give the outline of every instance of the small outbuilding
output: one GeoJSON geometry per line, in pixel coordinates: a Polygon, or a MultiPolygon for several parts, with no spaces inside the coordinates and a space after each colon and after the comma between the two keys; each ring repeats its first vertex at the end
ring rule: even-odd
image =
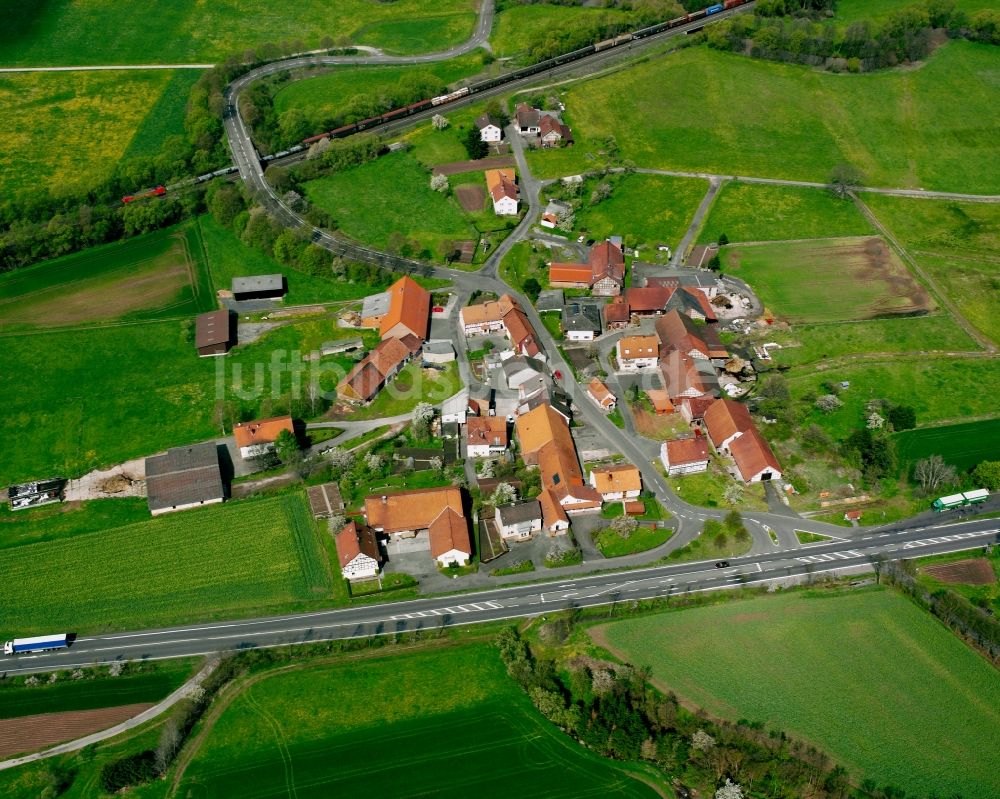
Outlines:
{"type": "Polygon", "coordinates": [[[234,332],[234,316],[227,310],[223,309],[201,314],[196,317],[195,330],[195,344],[199,357],[209,357],[225,355],[235,343],[236,338],[234,332]]]}
{"type": "Polygon", "coordinates": [[[271,274],[242,277],[234,277],[232,281],[232,293],[235,300],[240,301],[261,299],[282,300],[287,290],[284,276],[280,274],[271,274]]]}

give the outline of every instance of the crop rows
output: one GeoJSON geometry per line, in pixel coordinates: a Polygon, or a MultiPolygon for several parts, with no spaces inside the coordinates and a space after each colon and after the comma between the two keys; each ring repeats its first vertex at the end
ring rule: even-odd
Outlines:
{"type": "Polygon", "coordinates": [[[0,555],[0,569],[5,575],[4,630],[26,635],[29,631],[63,628],[73,631],[147,625],[234,611],[313,597],[319,555],[315,546],[310,552],[297,543],[289,520],[304,511],[303,500],[297,495],[189,511],[109,530],[4,550],[0,555]]]}

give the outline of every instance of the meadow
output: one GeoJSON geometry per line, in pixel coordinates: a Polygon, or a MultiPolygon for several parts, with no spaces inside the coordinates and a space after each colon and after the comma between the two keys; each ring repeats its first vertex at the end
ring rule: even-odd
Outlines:
{"type": "Polygon", "coordinates": [[[880,785],[891,784],[922,796],[960,794],[967,799],[991,799],[1000,793],[1000,775],[993,766],[994,736],[1000,722],[1000,677],[992,667],[938,623],[902,597],[885,589],[835,594],[796,594],[753,599],[624,621],[601,628],[614,651],[637,666],[650,666],[655,683],[708,712],[734,720],[749,719],[810,742],[850,769],[857,778],[870,777],[880,785]]]}
{"type": "Polygon", "coordinates": [[[634,15],[618,9],[557,5],[532,4],[507,6],[497,14],[490,42],[494,52],[499,57],[510,57],[525,53],[529,44],[538,40],[548,32],[582,25],[620,23],[627,26],[634,15]]]}
{"type": "Polygon", "coordinates": [[[981,421],[904,431],[896,435],[899,457],[904,467],[928,456],[939,455],[947,462],[955,466],[961,471],[969,470],[984,460],[996,460],[1000,447],[1000,418],[981,421]]]}
{"type": "Polygon", "coordinates": [[[392,153],[369,163],[304,184],[308,200],[332,215],[343,233],[359,241],[381,248],[388,248],[391,236],[402,236],[407,243],[403,248],[411,254],[438,258],[440,245],[443,241],[478,239],[477,231],[453,198],[429,188],[430,172],[407,153],[392,153]]]}
{"type": "Polygon", "coordinates": [[[301,43],[302,49],[319,47],[324,36],[338,42],[373,45],[401,52],[445,49],[466,40],[473,32],[476,4],[470,0],[398,0],[392,3],[373,3],[366,0],[340,0],[335,5],[321,0],[304,0],[294,6],[278,5],[261,0],[218,0],[209,4],[195,0],[176,0],[168,4],[150,0],[137,0],[124,4],[101,0],[84,3],[36,4],[25,5],[15,0],[2,0],[0,10],[8,24],[0,32],[0,62],[5,66],[81,65],[168,63],[209,63],[269,42],[292,41],[301,43]]]}
{"type": "MultiPolygon", "coordinates": [[[[123,155],[153,155],[161,148],[164,135],[183,132],[183,104],[176,95],[183,92],[186,79],[168,70],[126,72],[29,73],[0,75],[0,103],[5,123],[0,136],[0,193],[13,199],[46,190],[55,196],[70,196],[90,188],[108,177],[123,155]]],[[[11,31],[6,26],[0,36],[11,31]]]]}
{"type": "Polygon", "coordinates": [[[302,494],[291,494],[260,500],[247,500],[176,513],[116,528],[0,550],[0,568],[9,582],[5,591],[4,632],[26,635],[64,627],[78,633],[157,626],[189,620],[223,617],[280,608],[329,597],[332,579],[302,494]]]}
{"type": "Polygon", "coordinates": [[[148,702],[158,702],[180,686],[192,673],[196,661],[192,659],[179,659],[162,662],[142,663],[132,667],[118,677],[102,676],[77,680],[62,679],[55,683],[45,683],[35,686],[27,686],[6,681],[0,687],[0,719],[45,713],[93,709],[148,702]]]}
{"type": "MultiPolygon", "coordinates": [[[[354,105],[365,110],[381,97],[391,97],[406,87],[427,84],[442,89],[454,82],[479,72],[483,66],[482,54],[477,52],[445,61],[423,64],[418,67],[408,66],[382,66],[338,67],[324,73],[283,84],[274,96],[275,111],[279,115],[293,108],[300,108],[311,119],[340,113],[354,105]]],[[[375,111],[362,111],[364,116],[368,116],[375,111]]]]}
{"type": "Polygon", "coordinates": [[[788,375],[788,382],[794,399],[809,393],[814,395],[828,393],[822,385],[828,381],[848,381],[851,387],[838,394],[844,406],[828,414],[812,409],[802,421],[803,427],[815,422],[839,439],[862,426],[865,406],[870,399],[880,398],[915,408],[918,426],[947,420],[956,421],[996,413],[996,397],[1000,391],[1000,361],[992,359],[915,356],[895,356],[890,359],[859,362],[821,370],[798,370],[788,375]]]}
{"type": "Polygon", "coordinates": [[[148,506],[144,498],[117,498],[75,502],[66,502],[15,511],[10,511],[6,505],[0,506],[0,548],[4,548],[50,540],[116,527],[147,520],[149,516],[148,506]]]}
{"type": "Polygon", "coordinates": [[[201,260],[201,244],[196,226],[182,225],[94,248],[0,275],[0,331],[37,327],[57,327],[118,320],[154,320],[186,317],[215,307],[215,299],[201,260]]]}
{"type": "Polygon", "coordinates": [[[978,346],[947,312],[941,311],[924,316],[889,318],[865,321],[837,322],[822,324],[796,324],[788,334],[780,330],[768,329],[765,334],[766,340],[786,344],[784,349],[770,351],[776,363],[793,367],[848,355],[869,354],[914,354],[930,352],[970,352],[978,350],[978,346]]]}
{"type": "Polygon", "coordinates": [[[336,280],[308,274],[279,263],[261,251],[247,246],[230,230],[220,225],[210,215],[202,215],[197,221],[211,278],[216,289],[230,289],[233,277],[280,273],[286,277],[288,289],[284,302],[286,306],[343,301],[358,299],[376,291],[378,287],[357,284],[344,280],[336,280]]]}
{"type": "Polygon", "coordinates": [[[622,235],[629,246],[645,245],[650,248],[665,242],[675,247],[683,236],[708,188],[707,181],[634,173],[627,176],[615,184],[612,195],[596,205],[584,204],[575,216],[575,230],[599,241],[611,235],[622,235]]]}
{"type": "Polygon", "coordinates": [[[750,284],[771,313],[790,323],[850,321],[897,314],[922,313],[933,309],[934,304],[926,290],[917,282],[884,240],[872,238],[821,239],[799,242],[727,247],[723,253],[723,264],[726,272],[750,284]]]}
{"type": "Polygon", "coordinates": [[[630,776],[628,767],[600,758],[579,747],[538,714],[527,697],[507,675],[495,649],[483,642],[308,667],[270,676],[245,689],[222,713],[184,774],[178,796],[229,797],[236,790],[249,797],[352,795],[360,784],[377,784],[381,796],[508,796],[512,790],[525,797],[657,796],[655,789],[630,776]]]}
{"type": "MultiPolygon", "coordinates": [[[[891,13],[914,6],[913,0],[839,0],[836,7],[835,22],[847,24],[860,20],[878,21],[883,19],[891,13]]],[[[995,7],[990,0],[955,0],[954,5],[956,9],[972,13],[982,9],[995,7]]]]}
{"type": "Polygon", "coordinates": [[[869,235],[875,231],[851,201],[838,199],[829,192],[821,189],[765,185],[729,181],[725,184],[717,196],[698,238],[701,243],[716,242],[723,233],[732,242],[748,242],[827,238],[869,235]]]}
{"type": "Polygon", "coordinates": [[[563,96],[577,143],[558,154],[533,153],[532,163],[538,177],[556,177],[592,168],[591,159],[607,136],[616,136],[622,156],[643,167],[707,171],[725,175],[741,175],[825,181],[836,164],[847,161],[860,170],[867,185],[907,187],[986,193],[1000,191],[1000,175],[992,166],[995,131],[987,122],[1000,101],[1000,86],[992,77],[996,68],[996,51],[989,46],[950,41],[918,69],[851,76],[824,74],[807,68],[767,62],[701,48],[689,48],[664,57],[655,57],[630,69],[572,85],[563,96]],[[922,120],[935,119],[934,136],[929,136],[922,120]]]}
{"type": "Polygon", "coordinates": [[[900,241],[914,259],[971,324],[994,341],[1000,343],[1000,317],[996,314],[995,299],[1000,286],[1000,206],[993,204],[938,202],[876,196],[866,196],[865,201],[883,223],[900,241]]]}

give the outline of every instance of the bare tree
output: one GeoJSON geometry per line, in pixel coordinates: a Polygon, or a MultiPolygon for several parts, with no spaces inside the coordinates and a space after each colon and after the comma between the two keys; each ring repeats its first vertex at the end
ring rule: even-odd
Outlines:
{"type": "Polygon", "coordinates": [[[699,729],[692,735],[691,742],[691,748],[701,751],[707,752],[714,748],[716,743],[715,739],[709,734],[703,730],[699,729]]]}
{"type": "Polygon", "coordinates": [[[434,456],[428,460],[428,464],[431,470],[436,471],[442,471],[444,467],[444,461],[442,457],[438,456],[434,456]]]}
{"type": "Polygon", "coordinates": [[[826,394],[818,397],[815,401],[815,407],[824,413],[831,413],[843,406],[843,401],[834,394],[826,394]]]}
{"type": "Polygon", "coordinates": [[[181,743],[182,737],[175,717],[169,717],[164,725],[155,753],[155,762],[157,773],[164,774],[176,755],[181,743]]]}
{"type": "Polygon", "coordinates": [[[914,476],[925,492],[934,492],[941,486],[955,483],[957,479],[957,473],[955,467],[945,462],[940,455],[932,455],[917,462],[914,469],[914,476]]]}
{"type": "Polygon", "coordinates": [[[613,690],[615,681],[612,673],[607,670],[596,670],[592,676],[592,690],[595,695],[600,696],[604,696],[608,694],[613,690]]]}
{"type": "Polygon", "coordinates": [[[869,559],[876,577],[876,583],[880,585],[881,576],[889,561],[888,557],[882,552],[870,555],[869,559]]]}
{"type": "Polygon", "coordinates": [[[340,447],[336,447],[326,452],[326,456],[331,466],[336,473],[343,473],[349,471],[353,468],[355,462],[355,458],[354,454],[340,447]]]}

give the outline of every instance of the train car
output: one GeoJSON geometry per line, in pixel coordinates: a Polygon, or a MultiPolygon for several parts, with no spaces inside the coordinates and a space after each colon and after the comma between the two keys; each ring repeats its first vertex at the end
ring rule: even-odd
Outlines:
{"type": "Polygon", "coordinates": [[[705,9],[705,16],[711,15],[720,12],[724,10],[724,4],[715,4],[705,9]]]}
{"type": "Polygon", "coordinates": [[[470,94],[470,90],[468,86],[450,93],[432,98],[430,103],[434,106],[445,104],[461,98],[470,94]]]}
{"type": "Polygon", "coordinates": [[[626,33],[610,39],[599,42],[593,45],[594,52],[599,51],[620,45],[633,39],[633,33],[626,33]]]}
{"type": "Polygon", "coordinates": [[[161,196],[166,193],[166,189],[162,184],[153,189],[135,194],[122,197],[122,202],[127,204],[139,200],[157,196],[161,196]]]}

